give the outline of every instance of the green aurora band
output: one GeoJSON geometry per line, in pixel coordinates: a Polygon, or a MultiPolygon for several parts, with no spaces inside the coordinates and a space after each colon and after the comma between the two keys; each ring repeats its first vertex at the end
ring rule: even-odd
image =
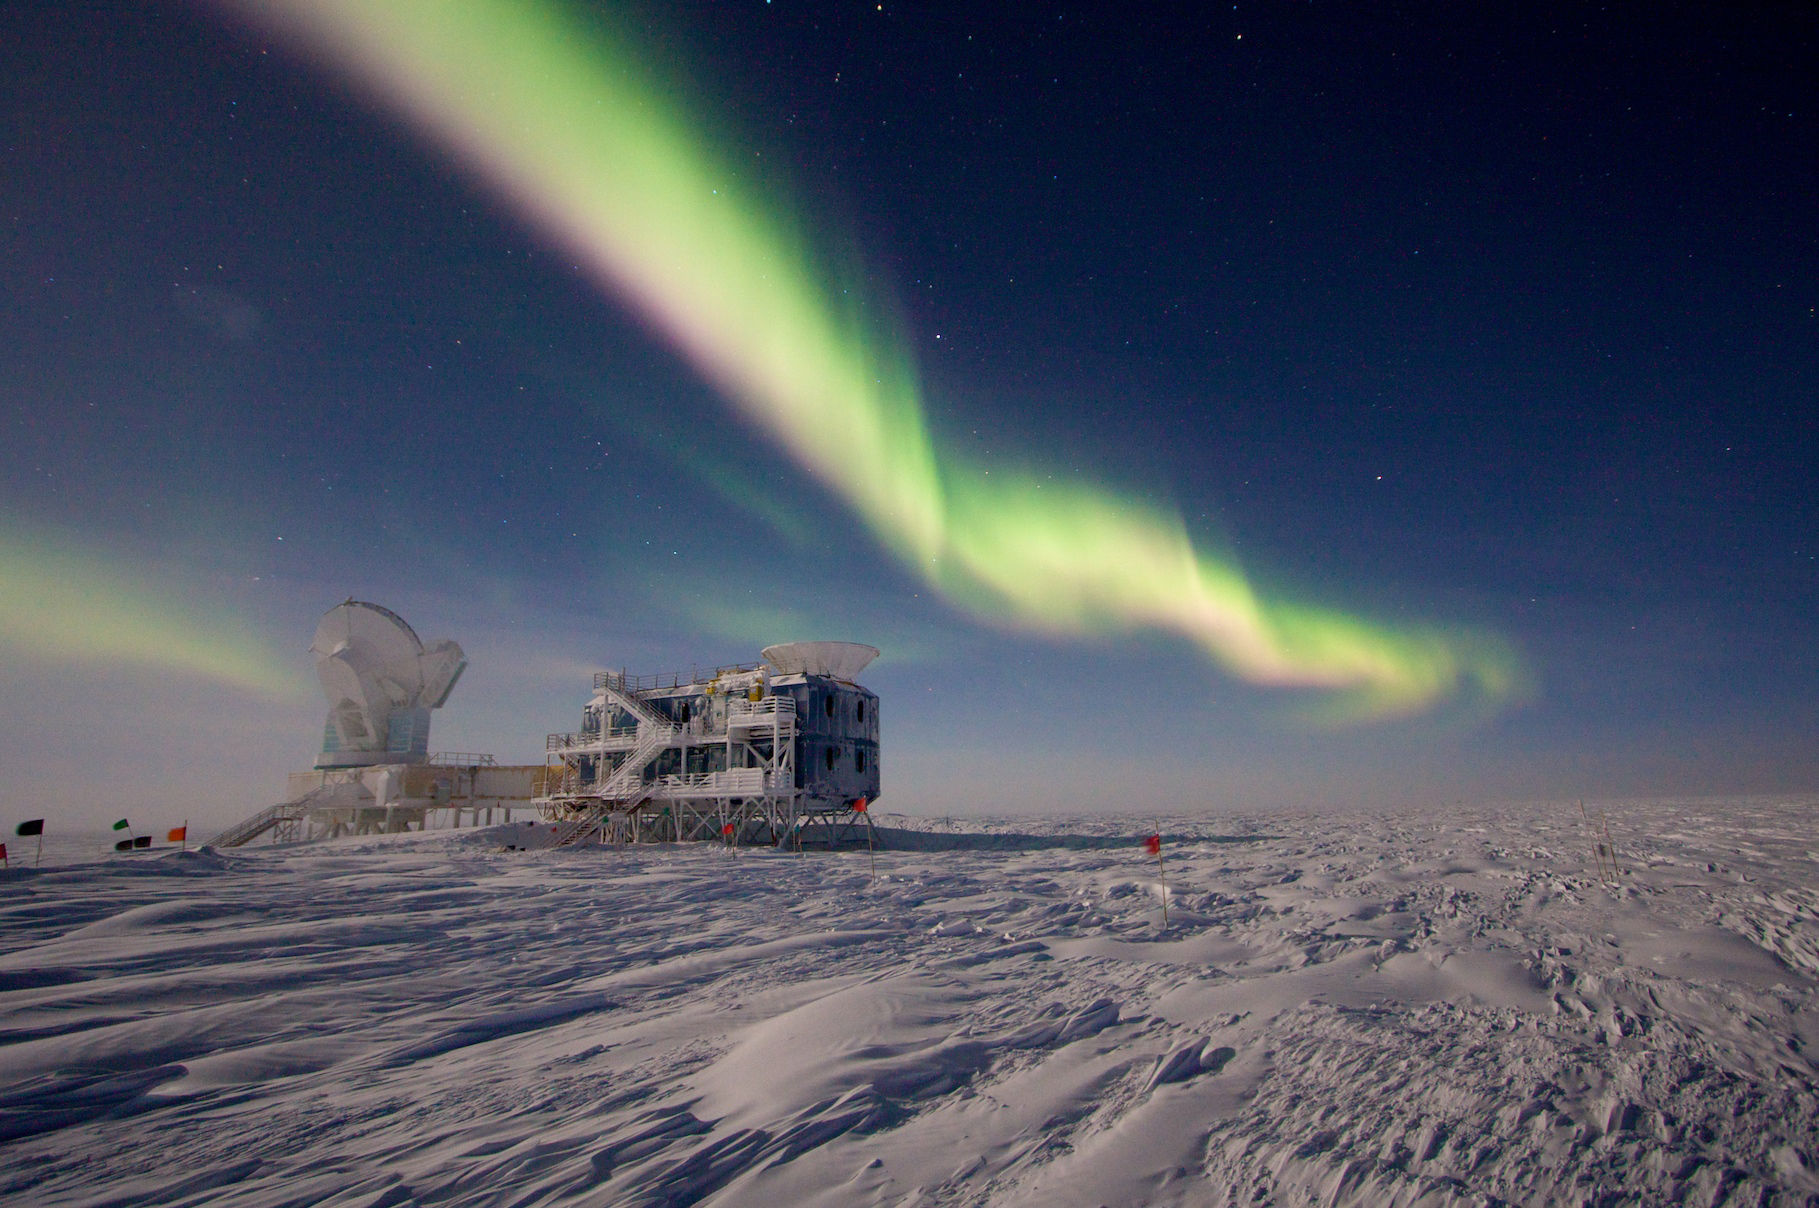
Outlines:
{"type": "Polygon", "coordinates": [[[625,298],[753,421],[852,506],[891,551],[950,599],[984,616],[1063,635],[1154,628],[1185,636],[1234,674],[1253,683],[1325,690],[1332,720],[1411,714],[1463,692],[1491,705],[1517,692],[1523,675],[1509,647],[1493,637],[1463,631],[1385,627],[1330,610],[1263,599],[1238,567],[1195,549],[1179,518],[1100,489],[996,467],[992,474],[938,448],[925,416],[918,373],[903,339],[863,315],[854,290],[830,286],[799,227],[737,179],[729,157],[715,155],[671,95],[610,32],[547,0],[239,0],[240,7],[300,37],[431,134],[625,298]]]}
{"type": "Polygon", "coordinates": [[[271,700],[297,699],[305,690],[301,677],[234,616],[197,604],[183,593],[129,567],[127,558],[85,549],[64,535],[28,534],[0,514],[0,648],[10,660],[150,668],[229,685],[271,700]]]}

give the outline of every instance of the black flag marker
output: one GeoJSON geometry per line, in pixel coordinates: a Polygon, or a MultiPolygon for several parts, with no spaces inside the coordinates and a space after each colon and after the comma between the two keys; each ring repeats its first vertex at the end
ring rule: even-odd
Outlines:
{"type": "Polygon", "coordinates": [[[34,868],[41,862],[44,823],[44,819],[37,819],[20,822],[16,828],[16,835],[20,837],[36,836],[38,840],[36,853],[34,861],[34,868]]]}

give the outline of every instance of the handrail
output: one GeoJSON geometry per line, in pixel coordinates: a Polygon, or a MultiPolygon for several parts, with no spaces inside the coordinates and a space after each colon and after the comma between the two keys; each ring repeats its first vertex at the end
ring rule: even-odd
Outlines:
{"type": "Polygon", "coordinates": [[[436,766],[471,767],[498,767],[495,757],[491,754],[484,754],[461,752],[439,752],[431,755],[429,762],[436,766]]]}
{"type": "Polygon", "coordinates": [[[319,786],[296,799],[271,806],[226,829],[205,841],[204,845],[229,848],[242,846],[274,826],[284,822],[293,821],[306,815],[324,798],[339,796],[346,785],[338,783],[319,786]]]}
{"type": "Polygon", "coordinates": [[[622,798],[634,784],[642,784],[642,773],[660,750],[668,745],[675,735],[675,727],[664,721],[657,720],[646,722],[640,726],[637,742],[608,780],[597,790],[602,798],[622,798]]]}
{"type": "Polygon", "coordinates": [[[588,732],[561,734],[549,734],[546,740],[546,751],[552,752],[593,745],[636,737],[639,728],[634,726],[608,727],[604,732],[588,732]]]}
{"type": "Polygon", "coordinates": [[[686,677],[680,672],[634,675],[621,671],[606,671],[595,673],[594,690],[610,687],[622,692],[633,693],[676,689],[697,684],[704,684],[723,675],[741,674],[761,670],[769,665],[761,662],[717,666],[704,679],[700,669],[693,669],[686,677]]]}
{"type": "Polygon", "coordinates": [[[733,768],[704,773],[672,774],[659,777],[655,785],[665,788],[715,788],[746,792],[756,788],[762,791],[767,773],[764,768],[733,768]]]}
{"type": "Polygon", "coordinates": [[[578,817],[572,820],[556,833],[552,843],[553,848],[569,846],[602,820],[608,808],[608,804],[602,800],[591,807],[578,817]]]}
{"type": "Polygon", "coordinates": [[[781,732],[795,730],[798,716],[794,697],[773,695],[756,702],[737,698],[729,702],[726,723],[728,730],[772,727],[781,732]]]}
{"type": "Polygon", "coordinates": [[[559,848],[572,845],[601,823],[613,812],[631,813],[649,797],[647,789],[624,802],[615,802],[603,799],[597,800],[580,815],[562,826],[554,835],[551,846],[559,848]]]}
{"type": "Polygon", "coordinates": [[[758,701],[734,697],[729,703],[728,716],[750,716],[787,713],[793,716],[796,712],[796,702],[793,696],[771,694],[758,701]]]}

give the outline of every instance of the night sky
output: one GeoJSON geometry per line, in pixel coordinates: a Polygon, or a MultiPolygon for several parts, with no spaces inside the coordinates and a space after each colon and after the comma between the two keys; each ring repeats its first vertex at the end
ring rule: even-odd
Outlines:
{"type": "Polygon", "coordinates": [[[768,642],[829,637],[883,649],[864,681],[883,698],[885,809],[926,812],[1099,808],[1173,812],[1618,795],[1730,794],[1819,788],[1819,516],[1819,19],[1810,8],[1274,4],[1134,13],[1131,5],[952,6],[743,1],[582,7],[574,26],[620,48],[720,166],[731,193],[782,217],[827,295],[909,367],[943,463],[1069,485],[1171,523],[1269,599],[1494,652],[1509,680],[1335,723],[1325,690],[1239,672],[1176,629],[1096,614],[1078,625],[938,580],[714,378],[641,299],[555,231],[536,186],[507,187],[329,50],[257,5],[9,3],[0,24],[0,795],[7,817],[227,821],[271,802],[316,753],[323,706],[306,651],[318,615],[349,596],[387,604],[428,637],[460,640],[472,666],[435,722],[430,745],[537,763],[546,732],[574,729],[595,668],[662,671],[751,659],[768,642]]]}

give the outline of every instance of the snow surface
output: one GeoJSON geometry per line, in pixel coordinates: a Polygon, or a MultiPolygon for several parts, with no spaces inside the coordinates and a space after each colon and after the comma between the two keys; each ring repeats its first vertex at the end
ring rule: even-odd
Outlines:
{"type": "Polygon", "coordinates": [[[1819,1109],[1812,1056],[1819,1041],[1819,899],[1811,799],[1625,803],[1608,807],[1625,875],[1602,885],[1575,805],[1411,814],[1175,820],[1163,827],[1171,898],[1165,932],[1155,863],[1136,845],[1148,824],[1111,817],[957,823],[891,820],[871,878],[866,852],[792,854],[702,846],[530,851],[534,827],[442,832],[254,851],[148,854],[0,873],[0,1196],[7,1204],[1080,1204],[1819,1203],[1819,1109]]]}

